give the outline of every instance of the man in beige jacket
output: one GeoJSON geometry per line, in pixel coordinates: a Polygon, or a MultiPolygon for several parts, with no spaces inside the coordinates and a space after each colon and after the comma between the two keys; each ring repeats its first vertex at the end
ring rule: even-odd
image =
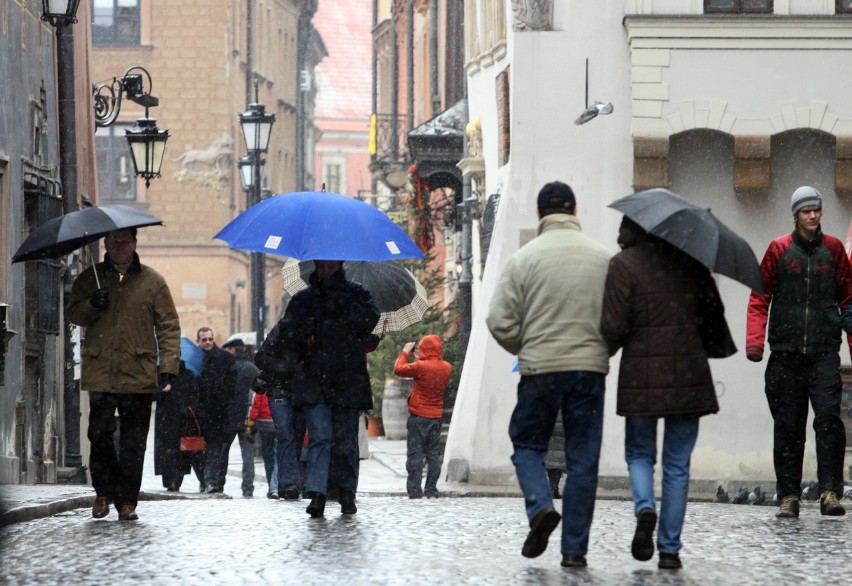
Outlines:
{"type": "Polygon", "coordinates": [[[585,567],[589,535],[594,509],[603,421],[605,375],[608,371],[608,352],[599,330],[604,286],[610,254],[604,247],[583,234],[576,216],[576,199],[570,187],[562,182],[551,182],[542,187],[537,200],[539,223],[537,237],[516,252],[508,261],[491,302],[486,322],[494,338],[508,352],[518,355],[521,375],[516,406],[510,420],[509,432],[514,448],[512,459],[525,500],[526,510],[531,528],[522,550],[524,557],[538,557],[546,548],[549,536],[562,518],[555,510],[544,461],[557,415],[561,411],[565,430],[566,480],[563,492],[562,567],[585,567]]]}

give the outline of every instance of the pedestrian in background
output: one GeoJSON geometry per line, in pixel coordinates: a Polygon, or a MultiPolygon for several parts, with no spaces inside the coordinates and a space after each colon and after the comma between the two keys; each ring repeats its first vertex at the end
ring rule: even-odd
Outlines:
{"type": "Polygon", "coordinates": [[[264,341],[255,359],[263,378],[268,372],[285,391],[295,408],[304,410],[309,439],[303,455],[307,463],[307,476],[305,489],[312,499],[305,511],[313,518],[323,517],[327,491],[330,484],[338,488],[341,513],[348,515],[357,513],[355,499],[359,472],[358,421],[361,411],[372,409],[372,395],[364,348],[379,318],[379,313],[367,289],[346,280],[341,261],[317,260],[315,270],[309,277],[309,287],[293,295],[283,316],[264,341]],[[330,468],[335,476],[329,478],[330,468]]]}
{"type": "Polygon", "coordinates": [[[278,483],[277,442],[275,427],[269,406],[267,393],[254,393],[252,405],[245,424],[245,436],[252,442],[258,434],[260,438],[260,447],[268,485],[267,498],[279,500],[278,483]]]}
{"type": "MultiPolygon", "coordinates": [[[[154,467],[155,475],[161,475],[163,487],[170,492],[180,491],[184,476],[192,470],[191,455],[200,453],[180,451],[180,437],[187,435],[188,430],[195,432],[195,423],[188,409],[195,410],[198,403],[197,388],[194,374],[186,368],[185,363],[181,359],[178,376],[171,382],[171,392],[159,391],[156,396],[154,455],[154,467]]],[[[202,465],[195,468],[199,481],[203,483],[203,459],[202,465]]]]}
{"type": "Polygon", "coordinates": [[[660,569],[677,569],[683,566],[678,554],[682,547],[681,534],[688,499],[690,458],[698,435],[700,417],[719,411],[706,348],[716,342],[721,349],[711,349],[715,357],[728,356],[736,351],[724,317],[724,308],[712,275],[703,265],[666,242],[648,234],[636,223],[625,217],[620,227],[618,242],[623,250],[610,260],[604,295],[601,328],[611,356],[622,349],[617,396],[617,413],[625,417],[625,452],[637,524],[631,548],[633,557],[641,561],[652,559],[654,552],[653,534],[657,523],[656,500],[654,492],[654,467],[657,461],[657,429],[660,418],[664,421],[662,456],[662,492],[657,539],[660,569]],[[702,336],[709,330],[717,334],[702,336]]]}
{"type": "Polygon", "coordinates": [[[776,517],[798,518],[809,402],[813,410],[821,515],[842,516],[845,512],[837,497],[843,494],[843,468],[845,452],[845,426],[840,415],[842,392],[839,351],[842,341],[842,329],[849,335],[852,330],[852,271],[842,241],[821,231],[823,201],[819,190],[803,185],[794,191],[791,201],[794,228],[792,232],[773,239],[760,264],[764,293],[751,292],[748,307],[746,351],[748,359],[755,362],[762,361],[767,323],[770,354],[765,374],[765,391],[774,423],[774,463],[780,507],[776,517]]]}
{"type": "Polygon", "coordinates": [[[211,327],[203,327],[198,330],[196,343],[206,353],[198,383],[202,406],[202,427],[207,447],[205,454],[205,477],[206,493],[223,493],[225,480],[222,470],[227,471],[228,452],[233,436],[232,425],[230,419],[230,406],[237,388],[236,383],[237,376],[236,359],[231,353],[222,349],[215,344],[215,333],[211,327]]]}
{"type": "Polygon", "coordinates": [[[603,422],[604,392],[609,355],[600,333],[600,322],[604,283],[610,254],[605,248],[583,234],[576,213],[576,196],[567,184],[556,181],[542,186],[537,199],[539,222],[536,237],[510,257],[495,289],[486,321],[492,336],[509,353],[518,355],[521,377],[518,387],[517,403],[510,420],[509,433],[514,449],[512,459],[524,497],[530,530],[522,550],[524,557],[537,557],[545,551],[549,537],[562,517],[553,509],[553,498],[544,460],[557,415],[561,411],[566,436],[564,446],[567,474],[563,491],[562,567],[585,567],[589,536],[594,510],[603,422]]]}
{"type": "MultiPolygon", "coordinates": [[[[224,453],[228,454],[235,437],[239,442],[242,464],[242,478],[241,489],[244,497],[252,497],[254,489],[255,467],[254,463],[255,445],[245,436],[245,424],[252,402],[252,386],[259,371],[248,356],[243,340],[236,338],[223,344],[222,348],[235,356],[236,364],[235,390],[229,406],[229,428],[226,435],[224,453]]],[[[220,461],[220,473],[221,483],[224,487],[228,466],[228,460],[227,456],[220,461]]]]}
{"type": "Polygon", "coordinates": [[[164,278],[150,267],[142,265],[136,251],[136,228],[111,232],[104,238],[105,260],[84,270],[74,281],[67,310],[70,322],[86,328],[81,350],[81,389],[89,392],[89,418],[87,436],[91,444],[89,467],[96,496],[91,516],[98,518],[108,516],[111,501],[118,511],[120,520],[135,520],[151,415],[153,395],[158,391],[171,392],[171,383],[179,369],[180,323],[172,297],[164,278]],[[112,437],[116,427],[116,410],[121,430],[120,448],[118,454],[112,437]]]}
{"type": "Polygon", "coordinates": [[[440,446],[444,397],[453,366],[442,358],[442,342],[439,336],[430,334],[423,337],[416,346],[413,342],[405,344],[394,365],[394,372],[397,376],[414,379],[414,384],[408,398],[407,443],[407,490],[409,498],[413,499],[438,497],[437,483],[441,469],[440,446]],[[425,489],[422,485],[424,459],[427,467],[425,489]],[[408,362],[413,352],[414,362],[408,362]]]}

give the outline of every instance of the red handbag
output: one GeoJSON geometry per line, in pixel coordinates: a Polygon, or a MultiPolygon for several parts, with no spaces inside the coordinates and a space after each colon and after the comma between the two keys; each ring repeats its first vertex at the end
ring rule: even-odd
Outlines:
{"type": "Polygon", "coordinates": [[[189,452],[196,452],[206,450],[206,442],[204,436],[203,438],[201,427],[192,407],[187,407],[195,422],[197,433],[197,435],[185,435],[180,438],[180,451],[189,452]]]}

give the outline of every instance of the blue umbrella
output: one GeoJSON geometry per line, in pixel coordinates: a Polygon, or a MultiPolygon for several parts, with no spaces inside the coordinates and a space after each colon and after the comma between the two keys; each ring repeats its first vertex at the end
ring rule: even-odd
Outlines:
{"type": "Polygon", "coordinates": [[[423,254],[406,233],[381,211],[356,199],[328,192],[300,192],[273,196],[254,205],[236,217],[213,237],[226,241],[234,249],[274,254],[304,260],[386,261],[407,258],[422,258],[423,254]]]}
{"type": "Polygon", "coordinates": [[[186,368],[193,372],[196,376],[200,376],[205,355],[204,351],[200,348],[190,339],[186,337],[181,337],[180,342],[180,358],[185,364],[186,368]]]}

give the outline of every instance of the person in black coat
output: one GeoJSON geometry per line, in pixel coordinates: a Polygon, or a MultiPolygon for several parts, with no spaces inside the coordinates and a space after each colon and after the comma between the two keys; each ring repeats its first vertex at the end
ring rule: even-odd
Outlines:
{"type": "Polygon", "coordinates": [[[371,333],[380,315],[368,291],[359,285],[346,280],[341,261],[315,261],[316,269],[309,279],[310,286],[296,294],[289,303],[284,315],[264,342],[255,360],[263,379],[271,378],[282,388],[295,409],[303,409],[308,430],[309,441],[303,456],[307,463],[306,494],[310,494],[312,501],[305,511],[313,517],[323,516],[329,482],[339,489],[339,500],[343,514],[354,514],[357,510],[355,503],[359,467],[358,430],[359,412],[372,409],[372,397],[365,352],[373,337],[371,333]],[[329,479],[330,468],[335,476],[329,479]]]}
{"type": "Polygon", "coordinates": [[[202,485],[204,484],[203,475],[203,453],[180,452],[180,438],[185,435],[193,435],[197,433],[195,422],[187,408],[192,407],[197,412],[197,406],[199,402],[198,391],[194,374],[185,367],[185,363],[181,359],[179,373],[173,381],[169,392],[160,391],[154,396],[157,403],[155,416],[154,465],[156,475],[161,475],[163,486],[170,492],[179,491],[183,481],[183,477],[193,469],[202,485]]]}
{"type": "MultiPolygon", "coordinates": [[[[229,420],[224,448],[226,456],[235,438],[239,441],[242,463],[242,480],[241,489],[244,497],[253,497],[255,470],[254,458],[255,454],[255,444],[245,435],[245,427],[252,401],[253,394],[251,388],[258,373],[258,369],[247,354],[245,344],[241,339],[236,338],[223,344],[222,348],[233,355],[236,360],[236,387],[229,406],[228,413],[229,420]]],[[[221,458],[220,477],[221,483],[224,487],[228,464],[228,456],[221,458]]]]}
{"type": "Polygon", "coordinates": [[[216,346],[214,333],[211,327],[201,327],[197,334],[197,345],[206,353],[198,383],[201,400],[202,425],[207,448],[205,456],[205,469],[204,476],[207,493],[222,493],[224,488],[224,480],[221,476],[222,459],[228,459],[229,435],[229,408],[236,389],[236,359],[231,353],[216,346]]]}

